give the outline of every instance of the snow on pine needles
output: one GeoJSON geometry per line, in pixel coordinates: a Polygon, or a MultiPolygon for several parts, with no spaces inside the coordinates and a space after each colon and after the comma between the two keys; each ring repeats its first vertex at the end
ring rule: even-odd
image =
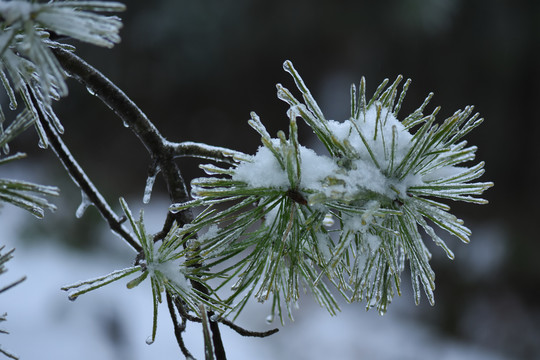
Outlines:
{"type": "Polygon", "coordinates": [[[317,301],[332,313],[339,310],[331,286],[349,301],[365,301],[367,308],[375,307],[383,314],[396,292],[400,294],[400,275],[409,263],[416,304],[420,301],[422,287],[430,303],[434,304],[435,275],[429,263],[431,255],[422,238],[421,229],[453,259],[453,253],[433,228],[438,227],[465,242],[469,242],[470,232],[460,219],[451,214],[445,200],[463,201],[482,204],[487,202],[478,196],[494,184],[490,182],[473,182],[483,174],[483,161],[470,167],[462,164],[474,160],[476,147],[467,145],[463,137],[482,122],[471,106],[456,112],[441,123],[436,123],[437,108],[429,115],[423,114],[433,94],[413,113],[399,120],[399,112],[410,82],[406,81],[400,92],[401,75],[390,86],[387,79],[380,85],[371,99],[367,101],[365,80],[351,88],[351,117],[342,122],[327,120],[292,63],[286,60],[284,67],[292,76],[302,97],[301,101],[282,85],[277,85],[278,97],[289,105],[289,135],[281,131],[273,139],[254,112],[249,123],[261,136],[262,145],[254,155],[237,154],[235,165],[225,168],[210,164],[201,166],[210,176],[194,179],[192,183],[193,202],[171,205],[171,212],[202,205],[204,209],[189,227],[179,230],[187,237],[212,226],[211,235],[191,239],[189,245],[203,258],[206,267],[214,269],[213,276],[222,280],[220,287],[231,285],[232,293],[226,302],[232,308],[227,312],[238,313],[252,295],[262,302],[272,298],[272,316],[278,315],[283,322],[282,306],[291,318],[301,291],[309,288],[317,301]],[[320,154],[299,144],[297,120],[305,121],[326,149],[328,154],[320,154]]]}
{"type": "MultiPolygon", "coordinates": [[[[133,274],[140,272],[139,276],[128,282],[126,286],[130,289],[136,287],[149,277],[152,290],[153,302],[153,322],[152,333],[147,340],[148,345],[156,339],[158,306],[162,301],[162,295],[164,291],[180,301],[187,310],[198,313],[201,305],[205,305],[209,308],[219,310],[217,301],[209,300],[208,296],[199,290],[192,287],[190,280],[198,280],[200,276],[199,269],[190,265],[184,244],[185,240],[178,236],[178,228],[175,223],[165,237],[155,242],[154,237],[148,234],[144,225],[142,209],[139,219],[135,220],[125,200],[121,198],[120,203],[136,237],[141,245],[142,250],[133,266],[121,270],[117,270],[103,276],[62,287],[63,291],[68,291],[69,300],[75,300],[81,295],[133,274]]],[[[205,288],[209,293],[211,293],[211,288],[205,288]]]]}

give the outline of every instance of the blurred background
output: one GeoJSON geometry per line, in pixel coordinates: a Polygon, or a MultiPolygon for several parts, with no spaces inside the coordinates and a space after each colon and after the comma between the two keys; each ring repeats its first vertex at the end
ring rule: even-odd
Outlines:
{"type": "MultiPolygon", "coordinates": [[[[398,74],[413,79],[401,115],[416,109],[431,90],[436,93],[428,109],[441,105],[440,120],[467,105],[474,105],[486,122],[466,138],[479,148],[476,159],[487,162],[484,180],[496,183],[485,195],[489,205],[452,204],[453,210],[474,231],[470,245],[447,239],[457,258],[450,262],[439,248],[433,250],[432,266],[437,274],[436,306],[415,306],[411,294],[405,293],[383,318],[374,312],[365,313],[363,304],[344,305],[344,313],[332,319],[308,302],[294,323],[288,323],[276,340],[250,340],[252,345],[228,345],[240,354],[252,347],[259,358],[316,359],[329,355],[344,359],[540,359],[540,280],[538,218],[540,152],[538,148],[540,89],[540,2],[533,0],[410,0],[351,1],[291,0],[225,2],[216,0],[131,0],[123,17],[122,43],[110,50],[77,44],[78,54],[106,74],[137,103],[167,138],[174,141],[201,141],[254,154],[260,138],[247,124],[250,111],[256,111],[271,134],[288,126],[287,106],[276,98],[276,82],[292,89],[294,85],[282,68],[283,60],[291,59],[329,119],[343,120],[349,116],[349,87],[365,75],[370,95],[384,78],[394,79],[398,74]],[[296,338],[296,353],[283,351],[296,338]],[[257,351],[273,348],[267,358],[257,351]]],[[[91,208],[81,220],[73,218],[81,196],[50,151],[38,150],[36,133],[28,130],[11,148],[29,153],[29,159],[0,169],[0,175],[61,186],[62,197],[52,200],[61,208],[40,221],[34,219],[10,207],[0,208],[0,227],[12,229],[10,238],[0,241],[18,247],[9,272],[15,277],[26,273],[29,279],[8,295],[0,297],[1,310],[10,313],[6,328],[17,332],[0,340],[22,356],[26,324],[15,316],[26,316],[29,304],[41,303],[33,285],[51,278],[31,265],[64,266],[50,271],[64,275],[54,289],[74,281],[72,270],[85,279],[109,272],[114,265],[97,266],[85,273],[66,267],[78,257],[101,265],[104,258],[123,258],[128,266],[134,255],[108,231],[95,210],[91,208]],[[33,249],[60,245],[69,260],[51,256],[48,262],[33,249]]],[[[70,96],[55,106],[66,130],[64,140],[112,204],[120,195],[130,199],[134,209],[140,206],[150,158],[142,145],[106,107],[76,82],[70,81],[70,96]]],[[[94,318],[99,343],[105,344],[116,337],[102,335],[108,330],[125,339],[134,316],[148,318],[141,332],[149,334],[151,315],[148,307],[122,314],[124,296],[120,298],[116,309],[103,310],[113,323],[94,318]]],[[[163,183],[157,180],[149,212],[158,230],[168,207],[163,183]]],[[[196,161],[184,160],[180,163],[188,180],[201,174],[196,161]]],[[[63,294],[54,294],[63,297],[57,305],[59,313],[77,313],[75,304],[67,303],[63,294]]],[[[261,318],[254,326],[265,327],[266,312],[254,311],[250,317],[261,318]]],[[[61,323],[72,333],[74,324],[51,317],[49,323],[61,323]]],[[[158,337],[172,332],[165,317],[158,337]]],[[[167,358],[179,358],[174,346],[163,351],[167,358]]],[[[138,358],[113,352],[100,358],[138,358]]],[[[82,346],[88,346],[90,335],[78,336],[82,346]]],[[[55,358],[69,358],[71,352],[59,350],[55,358]]],[[[301,135],[307,143],[312,135],[304,128],[301,135]]],[[[114,340],[110,346],[125,346],[126,342],[114,340]]],[[[110,298],[104,298],[103,307],[110,306],[110,298]]]]}

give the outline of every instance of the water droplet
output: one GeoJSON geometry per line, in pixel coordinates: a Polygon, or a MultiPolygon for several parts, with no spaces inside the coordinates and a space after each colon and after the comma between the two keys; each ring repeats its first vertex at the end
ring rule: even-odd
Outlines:
{"type": "Polygon", "coordinates": [[[79,296],[74,294],[70,294],[69,293],[68,298],[70,301],[75,301],[78,297],[79,296]]]}
{"type": "Polygon", "coordinates": [[[210,316],[210,321],[215,322],[217,322],[219,320],[219,316],[216,314],[214,314],[210,316]]]}
{"type": "Polygon", "coordinates": [[[266,320],[267,325],[268,324],[271,324],[274,320],[274,315],[268,315],[265,320],[266,320]]]}
{"type": "Polygon", "coordinates": [[[169,212],[173,213],[174,214],[175,214],[181,211],[179,208],[174,206],[174,204],[169,207],[169,212]]]}
{"type": "Polygon", "coordinates": [[[149,336],[146,340],[147,341],[145,341],[147,345],[149,345],[153,344],[154,340],[152,337],[153,336],[149,336]]]}
{"type": "Polygon", "coordinates": [[[125,128],[129,128],[130,125],[129,124],[127,121],[123,120],[123,125],[125,128]]]}
{"type": "Polygon", "coordinates": [[[87,90],[89,94],[95,96],[96,94],[94,90],[89,87],[86,87],[87,90]]]}
{"type": "Polygon", "coordinates": [[[334,223],[333,215],[331,213],[327,213],[324,218],[322,224],[326,227],[330,227],[335,224],[334,223]]]}
{"type": "Polygon", "coordinates": [[[240,287],[241,284],[243,279],[241,277],[238,281],[231,286],[231,290],[235,291],[236,290],[240,287]]]}

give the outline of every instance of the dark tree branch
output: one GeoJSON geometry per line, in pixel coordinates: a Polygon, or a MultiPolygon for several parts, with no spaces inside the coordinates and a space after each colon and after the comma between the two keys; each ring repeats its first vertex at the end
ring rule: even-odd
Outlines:
{"type": "Polygon", "coordinates": [[[0,353],[11,359],[18,360],[20,359],[16,356],[0,348],[0,353]]]}
{"type": "Polygon", "coordinates": [[[194,358],[185,345],[182,336],[182,332],[184,332],[186,327],[186,323],[183,318],[181,325],[178,321],[175,310],[173,300],[170,294],[167,292],[166,296],[167,298],[167,303],[172,322],[173,322],[174,331],[177,342],[183,354],[187,359],[194,358]]]}
{"type": "MultiPolygon", "coordinates": [[[[226,355],[218,325],[218,323],[213,321],[209,321],[209,325],[212,332],[213,348],[215,356],[219,360],[223,359],[224,360],[226,359],[226,355]]],[[[188,320],[192,322],[202,323],[203,321],[201,318],[191,315],[187,312],[180,298],[175,298],[174,302],[179,313],[181,317],[188,320]]],[[[213,311],[208,311],[206,315],[208,319],[212,319],[214,315],[213,311]]]]}
{"type": "Polygon", "coordinates": [[[25,276],[20,279],[2,288],[0,288],[0,293],[2,293],[12,288],[26,280],[26,276],[25,276]]]}
{"type": "MultiPolygon", "coordinates": [[[[212,320],[213,318],[211,315],[210,320],[212,322],[217,322],[222,323],[238,333],[240,335],[250,337],[259,337],[263,338],[275,334],[280,330],[276,328],[263,332],[251,331],[239,326],[228,320],[220,317],[216,320],[212,320]]],[[[201,323],[202,319],[198,317],[189,314],[179,299],[175,299],[175,304],[178,311],[181,317],[193,322],[201,323]]]]}
{"type": "Polygon", "coordinates": [[[263,332],[251,331],[243,328],[226,319],[219,319],[218,321],[229,327],[235,331],[239,334],[243,336],[250,337],[258,337],[263,338],[274,334],[278,332],[279,330],[280,329],[276,328],[263,332]]]}
{"type": "Polygon", "coordinates": [[[174,301],[176,307],[181,317],[188,320],[192,322],[201,323],[202,319],[198,317],[189,314],[186,310],[182,302],[179,298],[175,298],[174,301]]]}
{"type": "Polygon", "coordinates": [[[154,234],[153,241],[156,242],[160,240],[162,240],[166,237],[173,225],[175,218],[174,214],[168,211],[167,216],[165,222],[162,229],[158,233],[154,234]]]}
{"type": "MultiPolygon", "coordinates": [[[[183,178],[177,165],[174,161],[174,152],[172,147],[148,118],[127,95],[99,71],[71,52],[58,48],[51,48],[64,69],[71,76],[88,88],[97,96],[127,124],[141,141],[147,149],[160,168],[168,187],[169,196],[173,202],[184,202],[190,199],[183,178]]],[[[192,216],[190,210],[177,213],[177,221],[182,225],[191,222],[192,216]]]]}
{"type": "Polygon", "coordinates": [[[49,143],[52,149],[67,171],[73,180],[77,185],[94,205],[109,225],[110,229],[123,238],[135,251],[140,252],[142,248],[127,230],[123,227],[122,223],[124,219],[115,213],[72,155],[60,136],[43,114],[34,97],[30,91],[33,104],[38,114],[38,119],[48,138],[49,143]]]}

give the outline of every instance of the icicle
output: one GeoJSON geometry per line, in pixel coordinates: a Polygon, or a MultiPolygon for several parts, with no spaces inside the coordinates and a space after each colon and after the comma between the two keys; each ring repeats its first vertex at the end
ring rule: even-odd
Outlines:
{"type": "Polygon", "coordinates": [[[93,203],[88,197],[85,192],[81,191],[81,198],[82,198],[81,202],[76,211],[76,217],[80,219],[84,214],[86,210],[89,206],[93,205],[93,203]]]}
{"type": "Polygon", "coordinates": [[[154,163],[149,169],[145,188],[144,192],[143,201],[144,204],[148,204],[150,201],[153,187],[156,177],[159,172],[159,167],[154,163]]]}

